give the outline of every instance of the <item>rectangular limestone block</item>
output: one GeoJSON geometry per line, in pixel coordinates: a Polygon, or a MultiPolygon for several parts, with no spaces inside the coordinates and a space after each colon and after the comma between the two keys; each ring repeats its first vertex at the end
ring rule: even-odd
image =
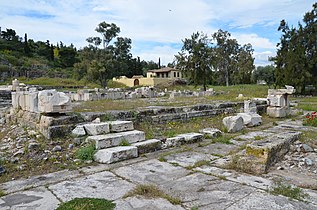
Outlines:
{"type": "Polygon", "coordinates": [[[180,137],[184,137],[186,142],[187,143],[191,143],[198,142],[203,140],[203,134],[197,133],[184,133],[186,134],[181,134],[177,136],[180,137]]]}
{"type": "Polygon", "coordinates": [[[121,161],[138,157],[138,152],[137,147],[133,146],[122,146],[118,147],[110,148],[100,150],[95,153],[94,158],[95,161],[101,163],[108,163],[108,164],[121,161]]]}
{"type": "Polygon", "coordinates": [[[161,149],[161,145],[162,145],[161,141],[156,139],[151,139],[149,140],[148,140],[132,144],[132,146],[134,146],[138,148],[138,152],[139,156],[141,154],[153,152],[161,149]]]}
{"type": "Polygon", "coordinates": [[[175,137],[167,138],[167,139],[162,141],[162,147],[163,149],[167,148],[174,147],[182,145],[186,143],[185,138],[186,137],[177,136],[175,137]]]}
{"type": "Polygon", "coordinates": [[[253,172],[257,174],[267,172],[270,166],[273,166],[277,162],[281,160],[288,152],[291,146],[294,142],[300,138],[301,132],[290,131],[284,132],[270,136],[264,139],[259,141],[254,141],[253,143],[246,145],[246,157],[247,155],[250,164],[255,165],[261,166],[258,171],[253,172]]]}
{"type": "Polygon", "coordinates": [[[134,129],[133,122],[131,121],[108,121],[106,122],[110,124],[110,132],[120,132],[129,131],[134,129]]]}
{"type": "Polygon", "coordinates": [[[94,141],[96,145],[96,149],[102,149],[111,147],[118,146],[124,141],[126,141],[130,143],[130,144],[142,141],[146,140],[145,139],[145,133],[141,131],[133,130],[134,131],[129,131],[118,133],[108,133],[110,134],[91,136],[87,137],[86,141],[94,141]]]}
{"type": "Polygon", "coordinates": [[[267,115],[271,117],[278,118],[286,117],[289,113],[290,111],[288,107],[276,107],[271,106],[267,107],[267,115]]]}
{"type": "Polygon", "coordinates": [[[106,134],[110,132],[109,123],[93,123],[89,124],[85,124],[84,127],[88,135],[94,136],[95,135],[99,135],[106,134]]]}

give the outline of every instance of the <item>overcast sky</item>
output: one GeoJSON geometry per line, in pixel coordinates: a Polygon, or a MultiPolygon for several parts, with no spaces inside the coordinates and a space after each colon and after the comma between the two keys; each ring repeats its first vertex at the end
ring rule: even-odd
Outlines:
{"type": "Polygon", "coordinates": [[[304,14],[312,9],[313,0],[0,0],[0,26],[2,30],[9,28],[16,30],[17,34],[23,37],[26,32],[28,37],[36,41],[49,41],[55,44],[60,41],[68,45],[72,43],[79,49],[87,45],[86,38],[92,36],[99,36],[94,30],[100,22],[114,23],[121,28],[120,36],[132,38],[132,53],[134,57],[138,56],[143,60],[152,60],[157,62],[160,56],[162,65],[173,61],[175,55],[182,48],[182,40],[190,37],[192,33],[199,31],[209,35],[220,29],[228,31],[238,40],[239,44],[251,43],[254,49],[255,65],[268,65],[267,56],[274,56],[276,52],[276,46],[282,33],[277,31],[280,21],[284,19],[291,25],[297,26],[298,22],[302,20],[304,14]]]}

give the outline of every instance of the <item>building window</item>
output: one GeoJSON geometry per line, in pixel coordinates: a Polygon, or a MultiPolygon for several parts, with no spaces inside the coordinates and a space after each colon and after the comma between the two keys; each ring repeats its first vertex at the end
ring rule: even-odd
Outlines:
{"type": "Polygon", "coordinates": [[[167,72],[166,74],[166,78],[168,78],[169,77],[167,72]]]}
{"type": "Polygon", "coordinates": [[[174,77],[176,77],[176,72],[174,72],[174,77]]]}
{"type": "Polygon", "coordinates": [[[164,73],[162,73],[162,78],[164,78],[164,73]]]}
{"type": "Polygon", "coordinates": [[[179,72],[177,72],[177,77],[181,77],[179,75],[179,72]]]}

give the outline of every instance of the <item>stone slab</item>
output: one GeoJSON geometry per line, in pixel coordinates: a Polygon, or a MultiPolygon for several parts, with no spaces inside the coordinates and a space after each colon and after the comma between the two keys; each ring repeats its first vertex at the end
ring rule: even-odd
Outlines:
{"type": "Polygon", "coordinates": [[[166,156],[165,159],[170,163],[175,163],[183,167],[190,167],[196,165],[194,164],[200,161],[209,161],[219,158],[208,154],[204,154],[196,152],[182,152],[184,153],[179,153],[166,156]]]}
{"type": "Polygon", "coordinates": [[[236,132],[242,130],[244,125],[243,122],[243,118],[238,116],[228,116],[223,119],[223,123],[226,128],[227,128],[228,132],[233,132],[231,133],[236,132]]]}
{"type": "Polygon", "coordinates": [[[112,133],[104,135],[91,136],[87,137],[86,141],[91,142],[89,141],[94,141],[96,144],[96,149],[102,149],[117,146],[121,144],[124,140],[129,142],[130,144],[142,141],[146,140],[145,139],[145,133],[142,131],[132,130],[134,131],[129,131],[118,133],[112,133]]]}
{"type": "Polygon", "coordinates": [[[239,148],[239,146],[237,145],[231,144],[213,143],[215,144],[210,144],[206,146],[202,147],[198,147],[193,150],[201,153],[210,154],[214,156],[223,156],[227,155],[231,152],[239,148]]]}
{"type": "Polygon", "coordinates": [[[219,129],[213,128],[205,128],[198,131],[203,134],[208,136],[210,138],[215,138],[221,135],[222,135],[222,133],[219,129]]]}
{"type": "Polygon", "coordinates": [[[77,137],[81,137],[86,135],[86,133],[85,129],[83,125],[79,125],[73,130],[72,131],[72,136],[77,137]]]}
{"type": "Polygon", "coordinates": [[[261,115],[254,113],[238,113],[237,116],[239,116],[243,118],[243,122],[245,126],[251,127],[258,126],[262,124],[262,119],[261,115]]]}
{"type": "Polygon", "coordinates": [[[279,210],[289,210],[291,209],[296,210],[294,209],[303,210],[312,210],[317,208],[317,206],[313,206],[313,205],[302,202],[291,200],[289,198],[282,196],[277,196],[271,195],[267,193],[261,192],[256,192],[252,193],[248,196],[242,199],[238,202],[226,209],[229,210],[242,210],[240,209],[249,210],[255,210],[253,209],[262,210],[266,210],[270,209],[279,210]]]}
{"type": "Polygon", "coordinates": [[[122,199],[115,201],[116,205],[115,210],[142,210],[140,209],[149,210],[185,210],[179,205],[174,205],[172,204],[168,201],[164,199],[160,198],[144,198],[139,196],[137,197],[130,197],[123,199],[122,199]]]}
{"type": "Polygon", "coordinates": [[[266,131],[253,131],[255,132],[250,132],[246,134],[240,135],[236,137],[233,138],[236,140],[243,141],[258,140],[263,139],[263,138],[274,134],[274,133],[266,131]]]}
{"type": "Polygon", "coordinates": [[[120,176],[131,181],[135,183],[144,184],[151,184],[160,185],[172,181],[176,179],[187,175],[190,171],[183,168],[179,166],[174,166],[170,164],[165,162],[161,162],[155,159],[150,160],[122,167],[115,169],[114,172],[120,176]]]}
{"type": "Polygon", "coordinates": [[[178,197],[183,201],[182,206],[186,208],[186,209],[190,209],[194,207],[198,207],[198,209],[225,209],[241,199],[247,196],[251,193],[255,191],[255,189],[248,186],[235,183],[230,181],[222,180],[216,177],[199,173],[195,173],[182,177],[168,183],[162,183],[159,187],[163,190],[168,194],[178,197]]]}
{"type": "Polygon", "coordinates": [[[162,145],[161,141],[157,139],[151,139],[144,141],[135,143],[131,145],[137,147],[138,152],[139,156],[141,154],[153,152],[161,149],[161,145],[162,145]]]}
{"type": "Polygon", "coordinates": [[[60,171],[43,175],[34,176],[27,179],[23,179],[15,180],[7,182],[0,184],[0,189],[1,189],[7,193],[12,193],[23,190],[28,189],[32,187],[36,187],[58,182],[62,181],[66,179],[70,179],[76,177],[80,175],[78,171],[74,170],[63,170],[61,171],[60,171]]]}
{"type": "Polygon", "coordinates": [[[60,203],[60,201],[48,190],[44,187],[38,187],[40,188],[35,188],[30,190],[19,192],[1,197],[0,200],[0,209],[2,210],[21,209],[44,210],[42,209],[49,210],[53,210],[57,208],[60,203]]]}
{"type": "Polygon", "coordinates": [[[133,146],[118,146],[120,147],[116,147],[104,149],[97,151],[94,155],[94,159],[96,162],[103,163],[108,163],[108,164],[125,160],[138,157],[138,151],[137,147],[133,146]]]}
{"type": "Polygon", "coordinates": [[[203,140],[203,135],[199,133],[184,133],[186,134],[181,134],[176,137],[184,137],[187,144],[188,143],[193,143],[198,142],[203,140]]]}
{"type": "Polygon", "coordinates": [[[186,137],[177,136],[175,137],[168,138],[164,140],[162,140],[162,148],[165,149],[167,148],[180,146],[186,143],[185,138],[186,137]]]}
{"type": "Polygon", "coordinates": [[[134,126],[132,121],[107,121],[108,124],[109,122],[110,128],[110,132],[120,132],[129,131],[134,129],[134,126]]]}
{"type": "Polygon", "coordinates": [[[106,134],[110,132],[109,123],[92,123],[90,124],[85,124],[84,127],[87,133],[87,134],[92,136],[106,134]]]}
{"type": "Polygon", "coordinates": [[[75,198],[89,197],[94,198],[102,198],[110,200],[115,200],[119,199],[129,191],[133,189],[135,185],[122,179],[118,177],[112,173],[107,171],[102,172],[98,173],[92,175],[86,176],[80,178],[72,179],[53,185],[49,186],[49,189],[60,199],[64,202],[66,202],[75,198]]]}

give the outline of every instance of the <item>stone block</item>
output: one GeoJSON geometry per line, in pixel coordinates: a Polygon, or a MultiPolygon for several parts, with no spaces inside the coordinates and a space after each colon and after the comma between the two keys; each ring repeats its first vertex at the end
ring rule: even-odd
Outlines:
{"type": "Polygon", "coordinates": [[[108,164],[125,160],[138,157],[138,151],[137,147],[133,146],[122,146],[118,147],[110,148],[100,150],[95,153],[94,158],[95,161],[101,163],[106,163],[108,164]]]}
{"type": "Polygon", "coordinates": [[[83,125],[80,125],[76,126],[76,127],[72,132],[72,136],[78,137],[85,136],[86,134],[86,133],[85,129],[83,125]]]}
{"type": "Polygon", "coordinates": [[[184,133],[186,134],[182,134],[178,135],[178,137],[182,137],[184,138],[186,143],[193,143],[198,142],[203,140],[203,135],[199,133],[184,133]]]}
{"type": "Polygon", "coordinates": [[[222,135],[222,133],[219,129],[213,128],[206,128],[199,130],[199,132],[205,135],[207,135],[211,138],[215,138],[221,135],[222,135]]]}
{"type": "Polygon", "coordinates": [[[162,147],[163,149],[167,148],[174,147],[182,145],[186,143],[185,138],[186,137],[177,136],[175,137],[167,138],[166,140],[162,140],[162,147]]]}
{"type": "Polygon", "coordinates": [[[91,136],[87,137],[86,141],[95,141],[96,145],[96,149],[100,149],[112,147],[117,146],[119,146],[122,141],[128,141],[130,144],[142,141],[146,140],[145,139],[145,133],[141,131],[133,130],[134,131],[129,131],[118,133],[112,133],[104,135],[91,136]]]}
{"type": "Polygon", "coordinates": [[[281,118],[286,117],[289,113],[289,108],[287,107],[274,107],[270,106],[268,107],[267,108],[267,115],[271,117],[277,118],[281,118]]]}
{"type": "Polygon", "coordinates": [[[43,90],[45,91],[40,91],[38,94],[38,108],[41,113],[64,113],[68,112],[72,110],[71,101],[69,97],[64,93],[60,92],[58,92],[55,90],[43,90]]]}
{"type": "Polygon", "coordinates": [[[243,122],[245,126],[251,127],[258,126],[262,124],[262,116],[258,115],[260,114],[252,113],[238,113],[237,116],[239,116],[243,118],[243,122]]]}
{"type": "Polygon", "coordinates": [[[107,121],[108,124],[109,122],[110,132],[120,132],[129,131],[134,129],[133,122],[131,121],[107,121]]]}
{"type": "Polygon", "coordinates": [[[93,135],[91,136],[106,134],[110,132],[109,125],[109,123],[93,123],[89,124],[85,124],[84,127],[88,135],[93,135]]]}
{"type": "Polygon", "coordinates": [[[246,156],[241,159],[242,163],[243,164],[251,165],[250,170],[257,174],[266,173],[271,165],[272,166],[277,162],[283,159],[284,155],[287,154],[290,149],[291,144],[298,140],[300,138],[301,132],[288,131],[288,132],[279,133],[279,134],[272,135],[262,140],[252,142],[246,146],[246,156]]]}
{"type": "Polygon", "coordinates": [[[162,145],[161,141],[157,139],[152,139],[148,140],[132,144],[131,146],[133,146],[137,147],[139,156],[141,154],[153,152],[161,149],[161,145],[162,145]]]}
{"type": "Polygon", "coordinates": [[[243,122],[243,118],[239,116],[228,116],[230,117],[226,117],[223,119],[223,123],[226,128],[227,128],[228,132],[236,132],[242,130],[244,125],[243,122]]]}
{"type": "Polygon", "coordinates": [[[257,110],[256,103],[255,103],[250,100],[245,100],[244,103],[244,113],[257,113],[257,110]]]}

